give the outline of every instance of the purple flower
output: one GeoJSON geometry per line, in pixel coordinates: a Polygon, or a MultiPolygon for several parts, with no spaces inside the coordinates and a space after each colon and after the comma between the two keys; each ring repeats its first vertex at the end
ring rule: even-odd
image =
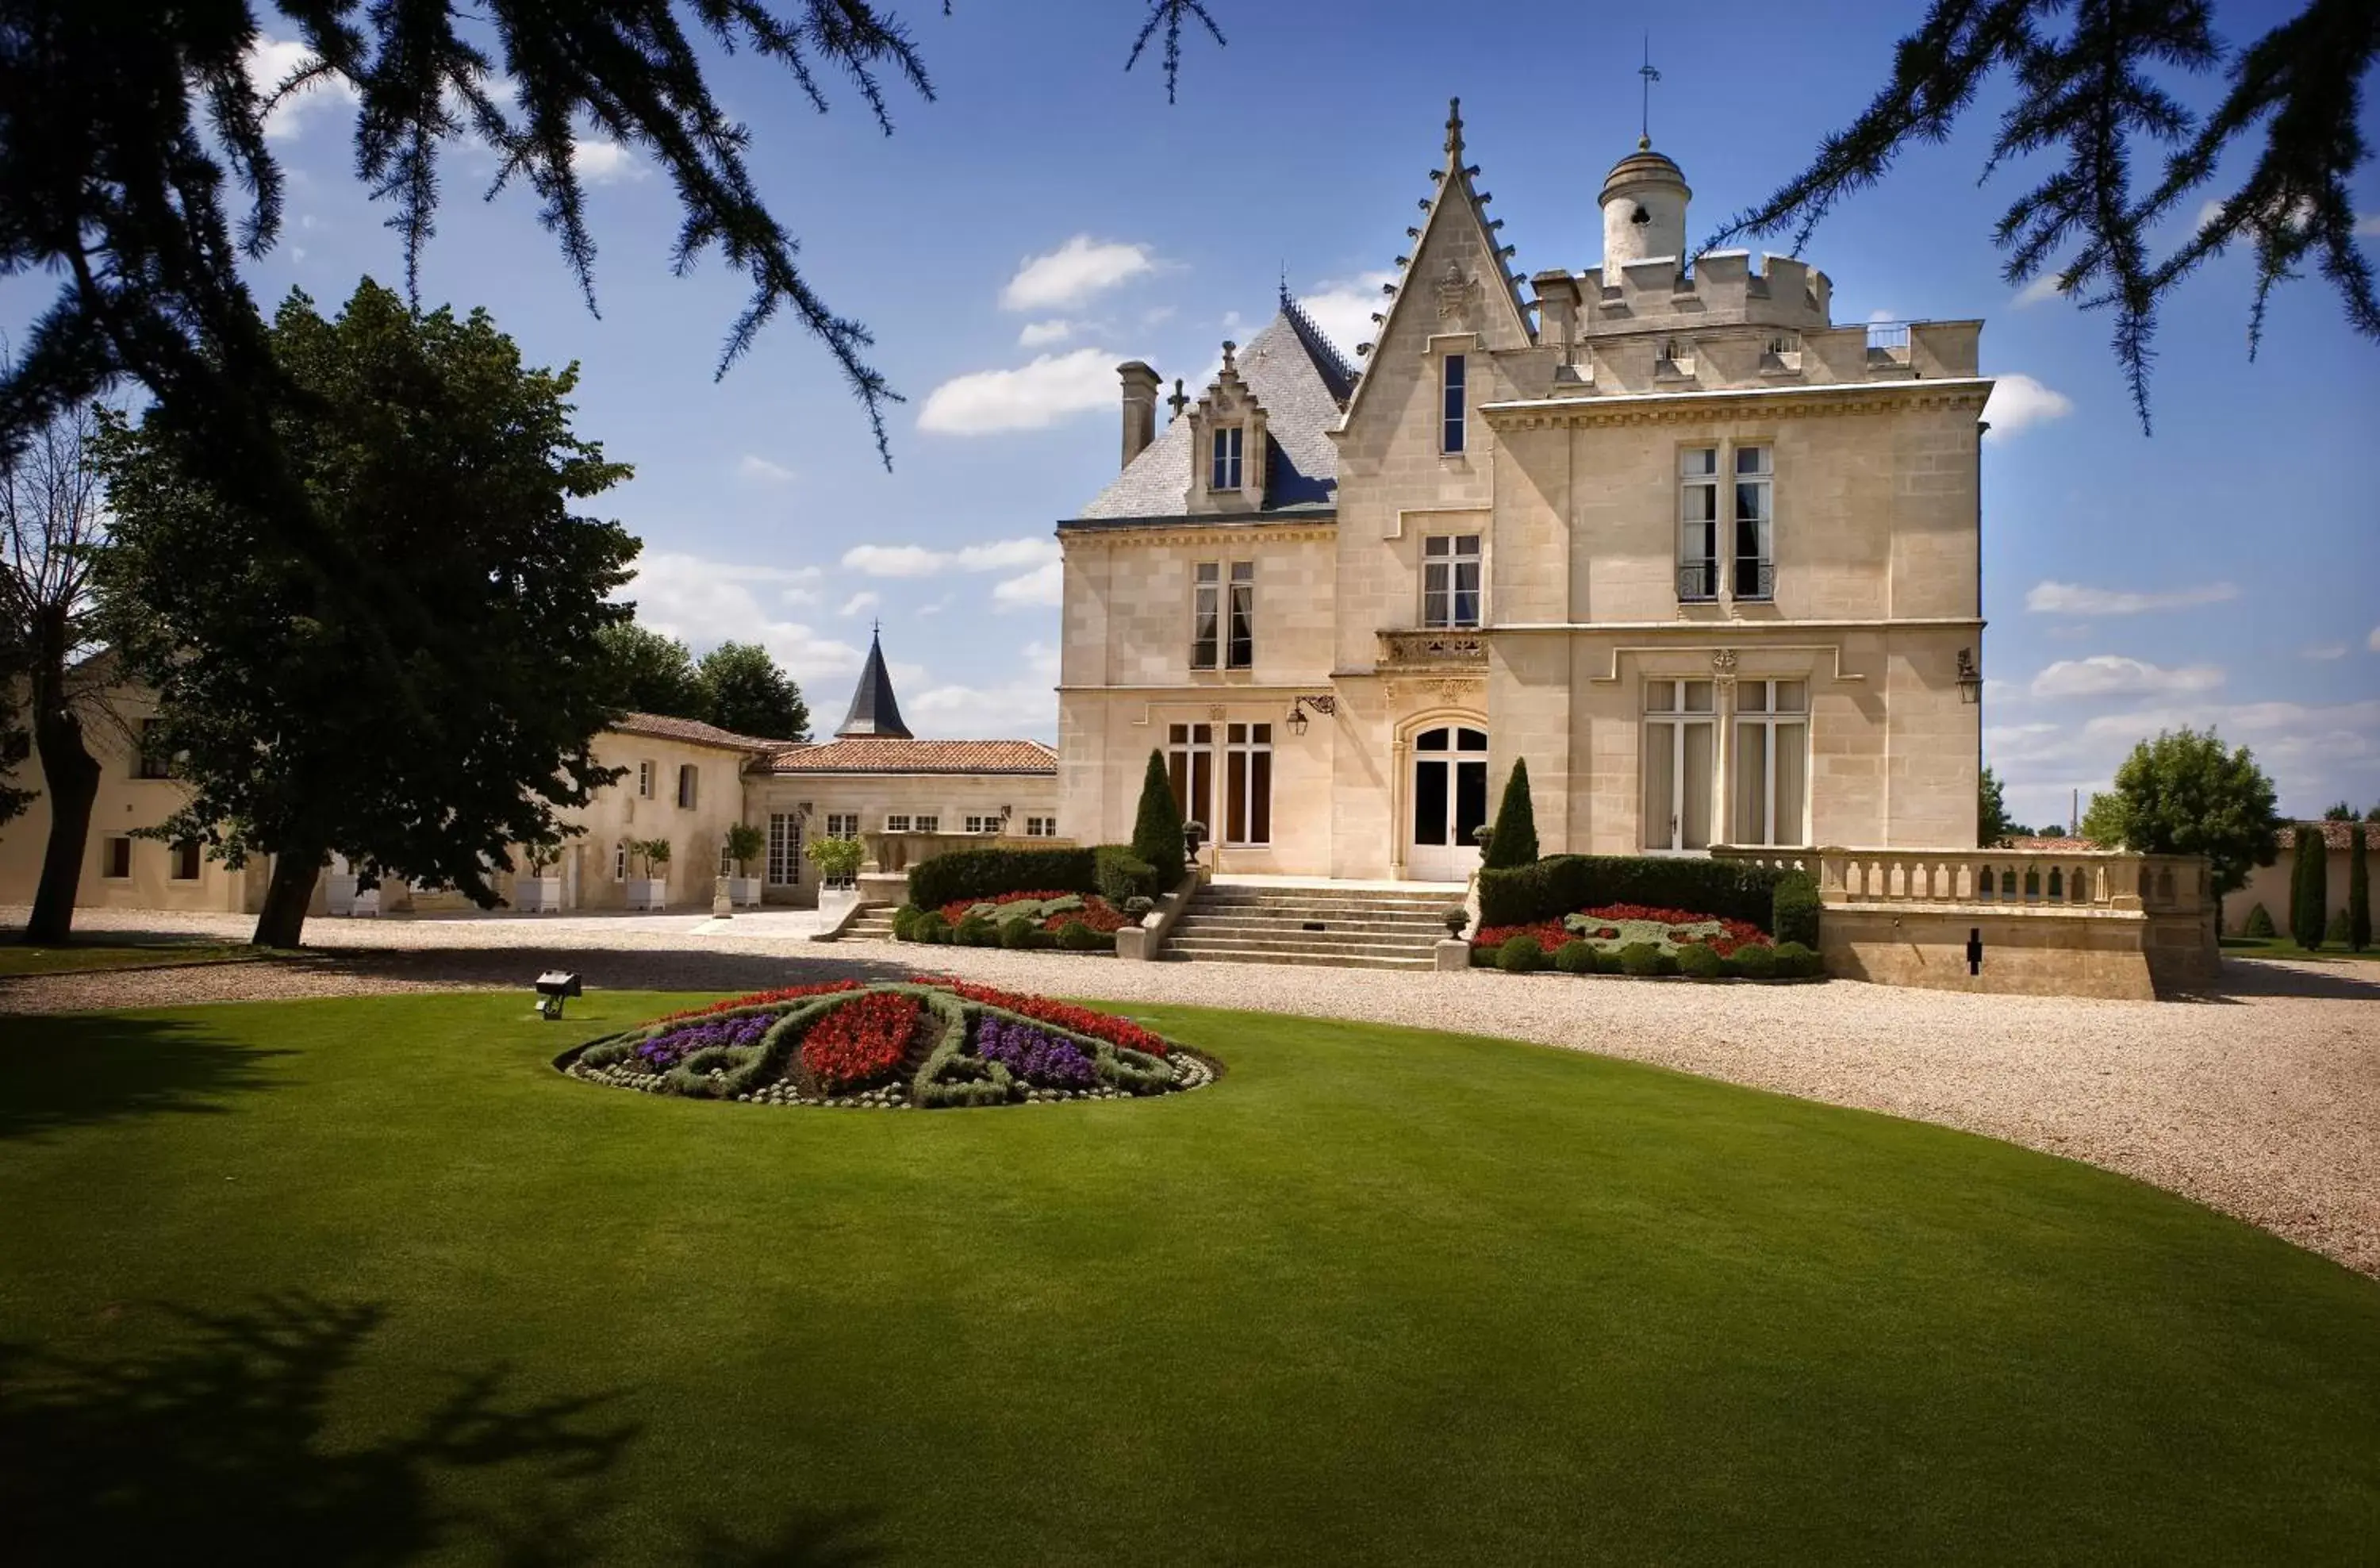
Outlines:
{"type": "Polygon", "coordinates": [[[775,1015],[759,1014],[695,1022],[649,1039],[637,1047],[636,1056],[650,1071],[659,1072],[672,1069],[694,1053],[716,1046],[739,1047],[756,1045],[777,1018],[775,1015]]]}
{"type": "Polygon", "coordinates": [[[978,1024],[975,1045],[978,1057],[1003,1064],[1015,1076],[1035,1086],[1053,1088],[1088,1088],[1097,1081],[1092,1058],[1076,1043],[1050,1034],[1025,1022],[1005,1020],[987,1015],[978,1024]]]}

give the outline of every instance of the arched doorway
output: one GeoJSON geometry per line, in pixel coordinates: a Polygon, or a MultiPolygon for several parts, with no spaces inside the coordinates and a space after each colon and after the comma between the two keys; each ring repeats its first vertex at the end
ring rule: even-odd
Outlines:
{"type": "Polygon", "coordinates": [[[1480,854],[1473,833],[1488,820],[1488,736],[1483,729],[1451,723],[1418,731],[1412,742],[1407,819],[1406,875],[1417,881],[1462,882],[1478,867],[1480,854]]]}

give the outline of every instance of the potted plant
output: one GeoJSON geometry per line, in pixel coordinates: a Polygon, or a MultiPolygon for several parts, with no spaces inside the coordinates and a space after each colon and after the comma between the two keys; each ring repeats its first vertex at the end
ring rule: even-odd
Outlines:
{"type": "Polygon", "coordinates": [[[762,881],[749,872],[750,863],[762,856],[766,848],[766,836],[760,829],[749,823],[739,822],[730,826],[723,836],[727,858],[736,867],[736,874],[729,879],[730,904],[737,907],[758,907],[762,902],[762,881]]]}
{"type": "Polygon", "coordinates": [[[1469,912],[1465,906],[1458,904],[1447,906],[1442,913],[1442,918],[1447,930],[1450,940],[1460,940],[1470,918],[1469,912]]]}
{"type": "Polygon", "coordinates": [[[661,910],[666,907],[668,895],[667,867],[672,857],[672,845],[666,838],[646,841],[630,841],[629,849],[632,873],[640,861],[646,874],[641,877],[632,875],[626,885],[626,905],[630,910],[661,910]]]}
{"type": "Polygon", "coordinates": [[[806,847],[806,855],[819,869],[820,880],[819,908],[823,917],[833,920],[858,899],[856,878],[867,854],[865,842],[857,837],[821,837],[812,839],[806,847]]]}
{"type": "Polygon", "coordinates": [[[559,912],[562,907],[562,878],[553,871],[560,859],[560,845],[552,843],[534,843],[522,845],[520,852],[526,872],[515,878],[514,898],[516,908],[525,913],[559,912]]]}
{"type": "Polygon", "coordinates": [[[1183,831],[1184,845],[1188,858],[1192,861],[1196,861],[1200,848],[1208,837],[1208,828],[1204,822],[1195,820],[1184,820],[1183,831]]]}

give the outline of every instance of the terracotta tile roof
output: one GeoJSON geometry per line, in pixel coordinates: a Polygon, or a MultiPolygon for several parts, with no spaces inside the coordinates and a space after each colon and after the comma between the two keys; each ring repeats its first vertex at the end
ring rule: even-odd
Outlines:
{"type": "Polygon", "coordinates": [[[769,739],[739,735],[705,723],[678,717],[629,711],[608,727],[612,733],[650,736],[711,748],[746,752],[776,752],[789,744],[782,739],[769,739]]]}
{"type": "Polygon", "coordinates": [[[771,761],[771,771],[778,773],[810,773],[815,772],[953,774],[985,773],[1056,775],[1057,755],[1054,748],[1038,742],[1016,740],[938,740],[854,737],[780,749],[771,761]]]}
{"type": "Polygon", "coordinates": [[[2380,850],[2380,824],[2334,821],[2292,824],[2292,830],[2284,833],[2285,847],[2295,848],[2295,831],[2314,830],[2321,832],[2329,849],[2346,850],[2350,845],[2350,829],[2362,825],[2365,833],[2367,850],[2380,850]]]}

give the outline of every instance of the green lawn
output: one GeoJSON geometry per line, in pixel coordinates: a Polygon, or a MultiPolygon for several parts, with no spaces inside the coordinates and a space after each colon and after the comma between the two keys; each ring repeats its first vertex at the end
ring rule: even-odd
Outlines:
{"type": "Polygon", "coordinates": [[[1242,1014],[1130,1008],[1228,1062],[1216,1088],[1158,1100],[923,1113],[798,1111],[651,1099],[563,1079],[553,1052],[662,1008],[665,998],[601,994],[550,1027],[510,994],[228,1006],[0,1026],[0,1507],[10,1561],[337,1562],[1522,1563],[1664,1559],[2367,1561],[2380,1514],[2380,1285],[2158,1190],[1992,1141],[1545,1048],[1242,1014]]]}
{"type": "Polygon", "coordinates": [[[28,944],[14,938],[0,940],[0,978],[20,976],[247,961],[266,955],[263,951],[245,944],[171,943],[119,944],[78,942],[62,945],[28,944]]]}
{"type": "Polygon", "coordinates": [[[2264,938],[2228,935],[2220,939],[2220,947],[2226,954],[2246,958],[2265,957],[2309,961],[2380,961],[2380,948],[2368,949],[2361,953],[2351,952],[2342,945],[2333,944],[2311,951],[2301,948],[2294,941],[2285,936],[2264,938]]]}

